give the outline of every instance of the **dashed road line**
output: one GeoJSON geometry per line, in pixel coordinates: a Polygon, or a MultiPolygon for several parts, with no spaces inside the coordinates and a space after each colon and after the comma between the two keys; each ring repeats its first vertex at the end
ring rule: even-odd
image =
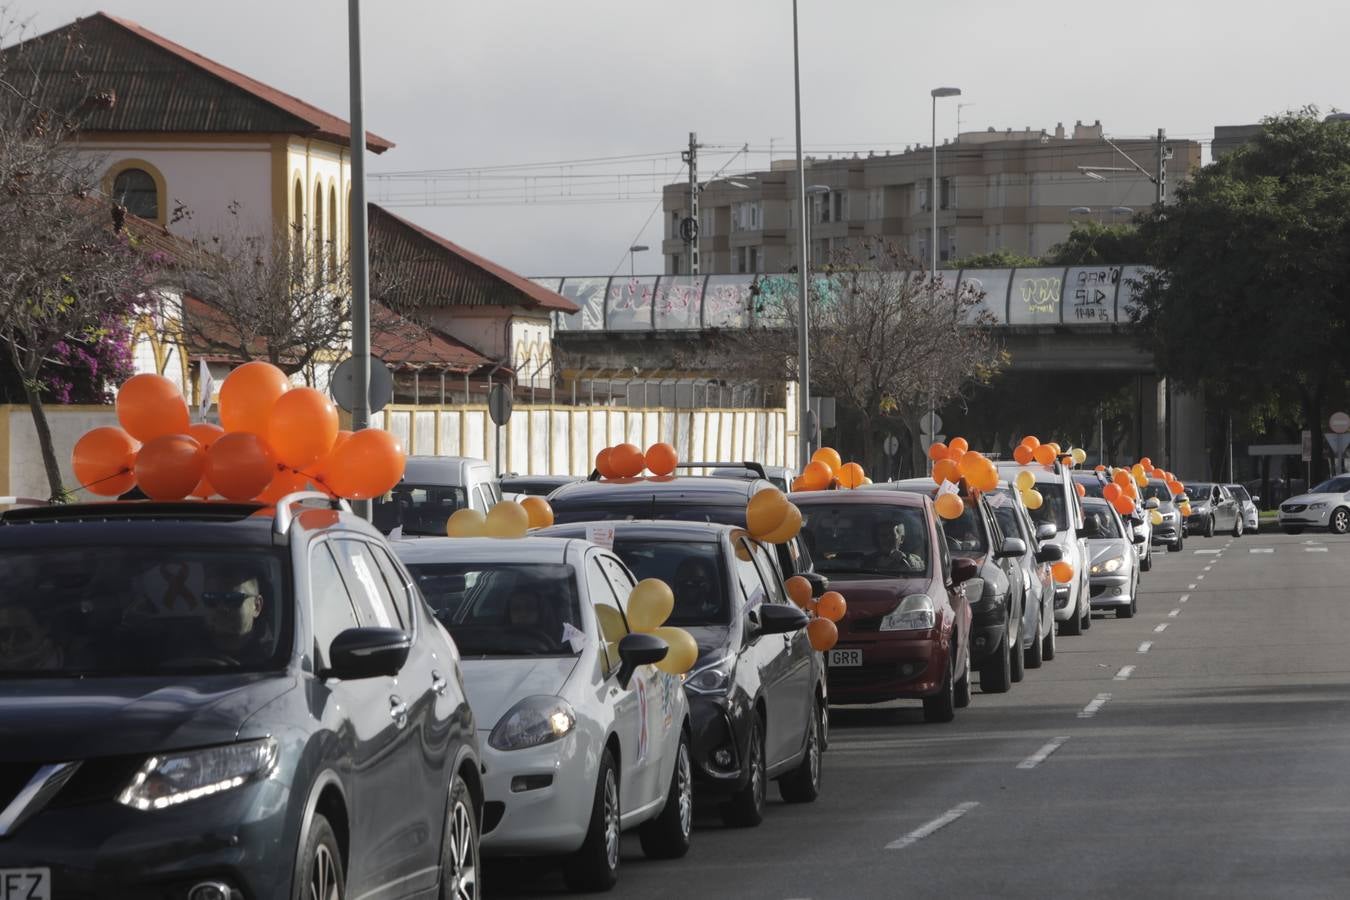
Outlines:
{"type": "Polygon", "coordinates": [[[1219,549],[1203,549],[1201,550],[1195,550],[1194,553],[1198,555],[1217,555],[1223,552],[1219,549]]]}
{"type": "Polygon", "coordinates": [[[1180,597],[1178,602],[1183,603],[1187,603],[1190,597],[1190,594],[1184,594],[1180,596],[1180,597]]]}
{"type": "Polygon", "coordinates": [[[1167,629],[1169,623],[1161,623],[1154,628],[1155,633],[1161,633],[1167,629]]]}
{"type": "Polygon", "coordinates": [[[1081,710],[1077,713],[1078,718],[1092,718],[1113,696],[1109,693],[1100,693],[1081,710]]]}
{"type": "Polygon", "coordinates": [[[1199,581],[1204,580],[1205,576],[1206,577],[1203,573],[1196,576],[1198,582],[1199,581]]]}
{"type": "Polygon", "coordinates": [[[885,849],[892,850],[898,850],[907,848],[951,824],[978,806],[978,802],[971,801],[962,803],[927,823],[886,845],[885,849]]]}
{"type": "Polygon", "coordinates": [[[1328,552],[1328,548],[1324,546],[1308,546],[1304,548],[1305,552],[1328,552]]]}
{"type": "Polygon", "coordinates": [[[1114,676],[1114,680],[1119,681],[1123,681],[1128,679],[1136,668],[1134,665],[1128,665],[1121,668],[1114,676]]]}
{"type": "Polygon", "coordinates": [[[1137,652],[1141,654],[1145,654],[1148,653],[1152,646],[1152,642],[1148,641],[1143,641],[1139,646],[1137,652]]]}
{"type": "Polygon", "coordinates": [[[1070,736],[1057,736],[1024,760],[1017,764],[1017,769],[1033,769],[1046,759],[1057,750],[1068,740],[1070,736]]]}
{"type": "Polygon", "coordinates": [[[1198,587],[1196,583],[1192,583],[1188,585],[1188,590],[1194,590],[1198,587]]]}
{"type": "Polygon", "coordinates": [[[1274,548],[1250,548],[1248,553],[1255,554],[1272,554],[1275,552],[1274,548]]]}
{"type": "Polygon", "coordinates": [[[1181,611],[1180,607],[1172,610],[1167,615],[1172,618],[1178,617],[1181,611]]]}

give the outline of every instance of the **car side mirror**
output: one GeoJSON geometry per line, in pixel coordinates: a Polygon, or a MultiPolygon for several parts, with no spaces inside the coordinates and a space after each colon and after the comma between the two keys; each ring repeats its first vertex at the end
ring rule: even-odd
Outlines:
{"type": "Polygon", "coordinates": [[[1038,542],[1053,539],[1057,533],[1055,526],[1049,523],[1044,523],[1036,527],[1035,537],[1038,542]]]}
{"type": "Polygon", "coordinates": [[[818,598],[828,591],[829,583],[829,579],[823,575],[813,572],[803,573],[803,577],[811,584],[813,598],[818,598]]]}
{"type": "Polygon", "coordinates": [[[960,584],[973,578],[978,574],[978,567],[973,560],[963,557],[952,558],[951,567],[951,580],[954,585],[960,584]]]}
{"type": "Polygon", "coordinates": [[[1027,550],[1027,546],[1021,538],[1015,537],[1009,537],[1004,539],[1003,543],[997,555],[1000,558],[1005,558],[1020,557],[1026,554],[1027,550]]]}
{"type": "Polygon", "coordinates": [[[761,604],[754,612],[758,621],[752,619],[753,637],[791,633],[805,628],[809,621],[808,615],[799,607],[775,604],[761,604]]]}
{"type": "Polygon", "coordinates": [[[1252,495],[1251,499],[1254,505],[1259,503],[1261,501],[1261,497],[1258,495],[1252,495]]]}
{"type": "Polygon", "coordinates": [[[620,686],[626,689],[638,667],[642,665],[657,663],[665,658],[669,649],[666,641],[653,635],[642,633],[632,633],[623,637],[619,642],[618,651],[621,663],[617,675],[620,686]]]}
{"type": "Polygon", "coordinates": [[[1135,544],[1143,544],[1146,540],[1145,536],[1141,533],[1135,532],[1132,537],[1132,542],[1135,544]]]}
{"type": "Polygon", "coordinates": [[[1160,504],[1157,498],[1149,498],[1144,505],[1147,510],[1159,509],[1160,504]]]}
{"type": "Polygon", "coordinates": [[[1037,563],[1052,563],[1061,561],[1063,558],[1063,551],[1061,547],[1056,544],[1050,543],[1040,547],[1035,556],[1037,563]]]}
{"type": "Polygon", "coordinates": [[[397,675],[405,664],[410,651],[412,639],[408,633],[399,628],[362,627],[345,630],[336,636],[329,648],[329,667],[320,673],[321,677],[343,680],[356,680],[376,677],[397,675]]]}

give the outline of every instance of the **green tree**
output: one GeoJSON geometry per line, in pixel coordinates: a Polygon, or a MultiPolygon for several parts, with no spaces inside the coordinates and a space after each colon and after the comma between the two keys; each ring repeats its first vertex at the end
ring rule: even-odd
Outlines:
{"type": "MultiPolygon", "coordinates": [[[[1315,447],[1323,445],[1322,426],[1328,393],[1346,377],[1347,326],[1350,319],[1350,122],[1322,122],[1315,107],[1267,119],[1262,134],[1251,144],[1199,171],[1193,180],[1178,190],[1176,203],[1140,216],[1139,236],[1157,273],[1145,279],[1132,316],[1143,326],[1161,371],[1185,387],[1203,389],[1207,402],[1228,412],[1268,408],[1273,398],[1289,397],[1301,407],[1303,427],[1312,432],[1315,447]]],[[[1325,475],[1325,460],[1315,453],[1312,474],[1315,481],[1325,475]]]]}
{"type": "Polygon", "coordinates": [[[1034,267],[1042,264],[1038,258],[1021,254],[1005,249],[1001,249],[988,253],[970,255],[943,263],[941,268],[950,269],[983,269],[1025,267],[1034,267]]]}
{"type": "Polygon", "coordinates": [[[1079,266],[1136,264],[1143,259],[1144,249],[1136,226],[1129,224],[1110,225],[1094,222],[1081,222],[1075,224],[1065,241],[1053,246],[1042,262],[1046,265],[1079,266]]]}

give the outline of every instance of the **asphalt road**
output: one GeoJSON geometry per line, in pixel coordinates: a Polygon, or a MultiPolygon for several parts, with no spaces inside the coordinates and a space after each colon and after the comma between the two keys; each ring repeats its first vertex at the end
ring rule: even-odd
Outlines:
{"type": "MultiPolygon", "coordinates": [[[[981,695],[949,725],[925,725],[917,704],[834,712],[822,797],[813,805],[789,807],[775,799],[759,829],[735,830],[701,818],[686,859],[659,863],[644,859],[635,838],[626,838],[616,898],[920,898],[924,897],[1347,898],[1350,890],[1350,538],[1305,533],[1188,539],[1183,553],[1157,553],[1154,570],[1144,575],[1138,616],[1128,621],[1099,615],[1084,636],[1060,639],[1058,656],[1005,695],[981,695]]],[[[488,897],[548,896],[566,892],[557,870],[543,863],[491,864],[485,873],[488,897]]]]}

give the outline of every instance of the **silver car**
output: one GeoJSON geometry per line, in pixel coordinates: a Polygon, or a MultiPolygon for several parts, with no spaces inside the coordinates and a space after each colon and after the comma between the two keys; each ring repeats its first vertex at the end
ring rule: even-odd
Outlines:
{"type": "Polygon", "coordinates": [[[1238,504],[1223,485],[1211,483],[1186,484],[1185,492],[1189,496],[1192,510],[1187,520],[1188,533],[1211,537],[1218,531],[1229,532],[1234,537],[1240,537],[1244,530],[1244,521],[1238,504]]]}
{"type": "Polygon", "coordinates": [[[1143,535],[1128,529],[1112,506],[1104,500],[1086,497],[1083,501],[1084,529],[1081,533],[1087,540],[1090,563],[1089,572],[1090,605],[1092,609],[1114,610],[1118,618],[1130,618],[1136,613],[1139,577],[1138,556],[1133,543],[1143,540],[1143,535]]]}
{"type": "Polygon", "coordinates": [[[1222,486],[1227,489],[1239,505],[1244,522],[1244,530],[1256,534],[1259,530],[1259,513],[1257,504],[1261,498],[1251,495],[1244,486],[1236,484],[1226,484],[1222,486]]]}
{"type": "Polygon", "coordinates": [[[985,494],[1005,537],[1018,537],[1025,543],[1028,551],[1019,558],[1024,588],[1022,646],[1025,668],[1039,668],[1043,661],[1053,659],[1056,653],[1056,630],[1054,616],[1055,589],[1050,569],[1052,563],[1062,558],[1062,551],[1051,542],[1056,531],[1051,524],[1036,525],[1016,489],[1006,481],[1000,481],[996,490],[985,494]]]}
{"type": "Polygon", "coordinates": [[[1152,543],[1156,545],[1166,545],[1169,552],[1179,552],[1184,548],[1185,522],[1166,483],[1160,479],[1149,479],[1141,492],[1146,501],[1156,500],[1158,504],[1156,508],[1162,520],[1151,532],[1152,543]]]}

